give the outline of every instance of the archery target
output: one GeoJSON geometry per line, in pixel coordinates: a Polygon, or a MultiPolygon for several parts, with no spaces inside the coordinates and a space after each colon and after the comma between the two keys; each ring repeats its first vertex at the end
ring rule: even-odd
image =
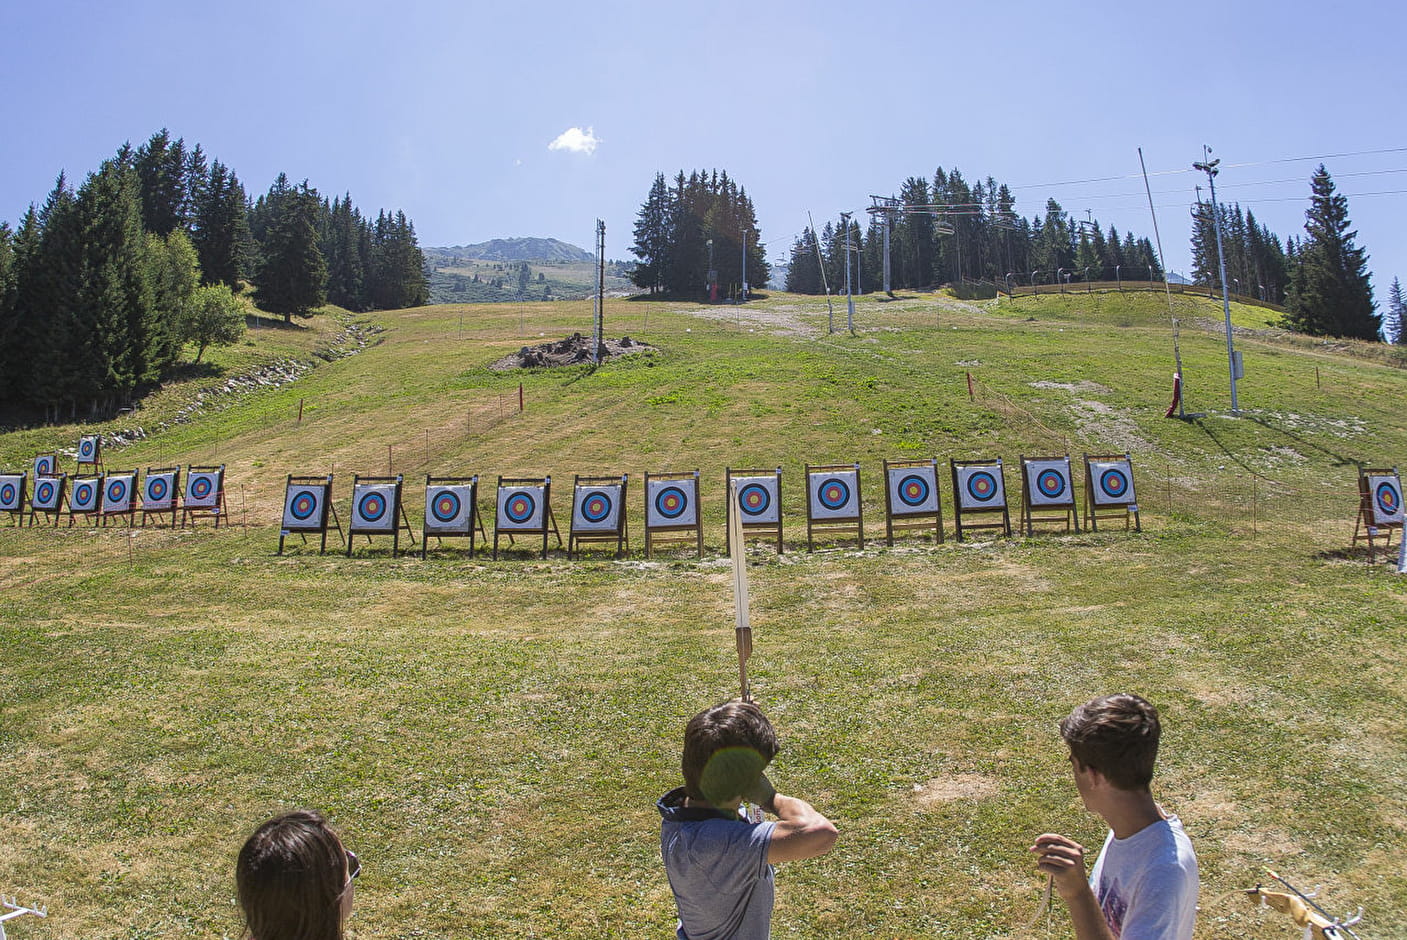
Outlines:
{"type": "Polygon", "coordinates": [[[175,471],[169,471],[158,473],[149,473],[145,478],[142,491],[142,501],[143,509],[147,511],[162,511],[174,509],[175,483],[175,471]]]}
{"type": "Polygon", "coordinates": [[[574,493],[572,525],[572,531],[590,531],[615,532],[619,529],[621,485],[602,485],[600,486],[576,486],[574,493]]]}
{"type": "Polygon", "coordinates": [[[325,508],[328,488],[327,484],[294,484],[287,487],[282,524],[283,529],[291,531],[322,531],[325,527],[325,508]]]}
{"type": "Polygon", "coordinates": [[[59,480],[52,478],[46,478],[36,482],[32,503],[33,509],[53,512],[59,510],[61,498],[61,485],[59,480]]]}
{"type": "Polygon", "coordinates": [[[211,509],[217,507],[220,490],[220,473],[216,471],[192,471],[188,476],[185,491],[184,505],[186,509],[211,509]]]}
{"type": "Polygon", "coordinates": [[[737,486],[738,508],[741,512],[741,520],[743,524],[773,524],[779,522],[780,516],[779,479],[775,475],[762,477],[731,477],[732,482],[737,486]]]}
{"type": "Polygon", "coordinates": [[[816,520],[854,520],[860,517],[860,503],[857,471],[852,470],[812,472],[809,476],[808,483],[811,490],[811,519],[816,520]]]}
{"type": "Polygon", "coordinates": [[[42,455],[34,458],[34,475],[36,479],[43,477],[53,476],[56,469],[56,459],[54,455],[42,455]]]}
{"type": "Polygon", "coordinates": [[[922,467],[894,468],[888,470],[891,516],[933,514],[938,511],[939,500],[936,469],[931,465],[922,467]]]}
{"type": "Polygon", "coordinates": [[[97,479],[81,479],[74,482],[70,495],[70,511],[78,513],[90,513],[96,511],[100,496],[100,488],[101,478],[97,479]]]}
{"type": "Polygon", "coordinates": [[[498,493],[498,508],[496,524],[497,529],[505,531],[541,531],[543,527],[545,494],[545,486],[500,487],[498,493]]]}
{"type": "Polygon", "coordinates": [[[473,484],[436,484],[427,487],[424,532],[434,534],[445,534],[468,535],[472,524],[473,484]]]}
{"type": "Polygon", "coordinates": [[[697,522],[697,479],[690,478],[679,480],[652,480],[647,483],[646,494],[647,528],[694,526],[697,522]]]}
{"type": "Polygon", "coordinates": [[[957,469],[957,496],[960,507],[965,510],[987,510],[1005,507],[1005,497],[1001,464],[964,466],[957,469]]]}
{"type": "Polygon", "coordinates": [[[135,495],[135,474],[123,474],[106,477],[101,504],[101,512],[106,513],[118,513],[131,511],[135,495]]]}
{"type": "Polygon", "coordinates": [[[1114,461],[1094,461],[1089,463],[1089,471],[1095,505],[1102,506],[1126,506],[1135,504],[1133,476],[1129,460],[1116,460],[1114,461]]]}
{"type": "Polygon", "coordinates": [[[396,484],[376,484],[358,483],[354,488],[350,529],[356,533],[378,532],[390,534],[395,532],[397,526],[396,507],[396,484]]]}
{"type": "Polygon", "coordinates": [[[77,453],[77,463],[96,463],[100,446],[100,438],[96,435],[85,435],[80,438],[77,453]]]}
{"type": "Polygon", "coordinates": [[[1375,525],[1399,525],[1404,523],[1404,508],[1400,480],[1396,475],[1368,475],[1368,490],[1371,496],[1373,520],[1375,525]]]}
{"type": "Polygon", "coordinates": [[[1028,487],[1027,498],[1029,506],[1074,506],[1074,491],[1068,459],[1063,459],[1031,460],[1024,462],[1028,487]]]}
{"type": "Polygon", "coordinates": [[[0,476],[0,511],[18,512],[23,510],[25,476],[21,474],[0,476]]]}

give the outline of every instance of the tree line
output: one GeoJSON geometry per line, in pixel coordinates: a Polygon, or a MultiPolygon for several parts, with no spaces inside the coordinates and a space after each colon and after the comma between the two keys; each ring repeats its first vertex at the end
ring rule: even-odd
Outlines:
{"type": "Polygon", "coordinates": [[[41,206],[31,205],[14,229],[0,221],[0,399],[42,411],[45,420],[107,413],[160,383],[192,346],[198,363],[209,345],[235,342],[244,329],[246,302],[237,296],[252,280],[261,307],[284,316],[306,315],[329,299],[355,310],[422,304],[429,296],[422,259],[410,221],[401,213],[381,213],[374,223],[363,218],[348,198],[325,201],[306,183],[293,188],[281,174],[268,195],[251,205],[234,171],[162,129],[137,149],[125,144],[75,189],[63,173],[41,206]]]}
{"type": "Polygon", "coordinates": [[[631,250],[639,260],[631,274],[632,282],[652,294],[708,297],[712,292],[721,297],[738,295],[745,281],[765,284],[766,253],[757,224],[754,206],[747,194],[726,172],[693,170],[687,177],[681,169],[670,186],[663,173],[657,173],[634,227],[635,242],[631,250]]]}
{"type": "Polygon", "coordinates": [[[807,229],[795,240],[790,252],[786,290],[804,293],[818,293],[844,285],[847,238],[853,291],[867,292],[883,288],[884,225],[889,224],[890,289],[918,289],[940,284],[985,281],[1001,284],[1096,280],[1161,278],[1162,270],[1150,240],[1110,227],[1105,231],[1096,219],[1075,220],[1053,198],[1047,201],[1044,215],[1028,219],[1018,215],[1011,189],[990,176],[969,185],[960,170],[938,168],[932,180],[915,176],[907,178],[885,212],[872,212],[865,232],[853,217],[827,223],[820,233],[807,229]]]}

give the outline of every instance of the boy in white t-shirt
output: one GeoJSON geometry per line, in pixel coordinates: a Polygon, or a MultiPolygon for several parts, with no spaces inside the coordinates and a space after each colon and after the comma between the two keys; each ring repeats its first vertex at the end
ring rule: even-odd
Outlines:
{"type": "Polygon", "coordinates": [[[1087,881],[1085,877],[1084,847],[1064,835],[1048,833],[1039,836],[1030,850],[1039,856],[1038,868],[1053,877],[1054,886],[1069,908],[1078,940],[1189,940],[1193,934],[1198,888],[1196,855],[1178,817],[1167,814],[1153,799],[1150,788],[1160,735],[1157,709],[1136,694],[1116,694],[1091,700],[1073,710],[1059,725],[1062,736],[1069,748],[1075,782],[1086,808],[1102,817],[1111,828],[1087,881]]]}

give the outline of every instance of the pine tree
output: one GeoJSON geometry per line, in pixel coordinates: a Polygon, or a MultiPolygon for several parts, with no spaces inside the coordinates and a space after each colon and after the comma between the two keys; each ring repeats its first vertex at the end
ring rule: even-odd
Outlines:
{"type": "Polygon", "coordinates": [[[665,274],[669,266],[669,250],[673,240],[671,196],[664,173],[657,173],[646,200],[637,217],[634,229],[635,242],[630,251],[639,259],[632,272],[631,279],[636,286],[647,289],[652,295],[664,290],[665,274]]]}
{"type": "Polygon", "coordinates": [[[1382,334],[1385,342],[1397,344],[1407,343],[1407,306],[1405,308],[1401,285],[1395,276],[1389,288],[1387,305],[1383,318],[1382,334]]]}
{"type": "Polygon", "coordinates": [[[808,294],[819,294],[823,292],[820,261],[817,255],[817,241],[811,229],[807,227],[794,243],[791,250],[786,279],[785,288],[788,292],[808,294]]]}
{"type": "Polygon", "coordinates": [[[326,264],[318,244],[317,226],[320,207],[318,193],[305,182],[296,189],[287,186],[286,177],[280,174],[261,210],[267,214],[261,221],[265,234],[260,247],[261,261],[258,282],[258,299],[260,306],[271,312],[283,315],[288,324],[294,316],[307,317],[326,302],[325,286],[327,274],[326,264]]]}
{"type": "Polygon", "coordinates": [[[1306,237],[1299,254],[1299,265],[1287,303],[1286,325],[1291,329],[1312,335],[1327,335],[1373,340],[1378,338],[1379,318],[1376,312],[1365,251],[1354,244],[1357,232],[1351,231],[1346,198],[1335,193],[1335,186],[1322,163],[1311,180],[1311,206],[1306,212],[1306,237]]]}
{"type": "Polygon", "coordinates": [[[203,284],[225,283],[234,290],[248,273],[253,250],[245,192],[237,176],[216,159],[212,164],[195,197],[191,238],[199,260],[203,284]]]}
{"type": "Polygon", "coordinates": [[[161,237],[186,224],[189,190],[187,177],[188,159],[182,139],[172,140],[164,127],[136,151],[133,164],[140,184],[142,220],[145,228],[161,237]]]}

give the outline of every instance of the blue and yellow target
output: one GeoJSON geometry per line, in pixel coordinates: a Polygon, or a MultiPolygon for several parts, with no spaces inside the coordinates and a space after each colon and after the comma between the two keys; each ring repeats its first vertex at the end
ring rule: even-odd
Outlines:
{"type": "Polygon", "coordinates": [[[812,519],[847,520],[859,518],[858,482],[856,473],[852,471],[839,472],[823,471],[810,474],[811,500],[810,510],[812,519]]]}
{"type": "Polygon", "coordinates": [[[542,487],[529,487],[525,488],[501,488],[499,494],[497,528],[505,530],[521,530],[538,531],[542,528],[544,491],[542,487]]]}
{"type": "Polygon", "coordinates": [[[974,510],[991,510],[1005,507],[1005,497],[1001,464],[974,464],[967,466],[958,467],[956,498],[961,509],[974,510]]]}
{"type": "Polygon", "coordinates": [[[1097,505],[1108,506],[1130,506],[1135,503],[1134,486],[1131,467],[1128,461],[1093,462],[1090,465],[1090,470],[1094,500],[1097,505]]]}
{"type": "Polygon", "coordinates": [[[746,484],[738,488],[738,497],[739,507],[745,517],[752,521],[761,521],[768,516],[773,503],[773,497],[767,486],[760,481],[746,484]]]}
{"type": "Polygon", "coordinates": [[[890,515],[897,517],[932,514],[938,512],[938,493],[936,467],[931,466],[888,468],[889,503],[890,515]]]}
{"type": "Polygon", "coordinates": [[[573,531],[598,531],[615,532],[618,527],[619,516],[620,486],[578,486],[574,492],[573,531]]]}
{"type": "Polygon", "coordinates": [[[35,458],[34,463],[34,474],[36,478],[42,477],[53,476],[55,472],[56,463],[54,455],[42,455],[35,458]]]}
{"type": "Polygon", "coordinates": [[[71,494],[70,503],[71,510],[79,512],[92,512],[96,507],[99,493],[98,484],[93,480],[83,480],[75,483],[71,494]]]}
{"type": "Polygon", "coordinates": [[[99,438],[94,435],[88,435],[80,438],[77,453],[78,462],[83,463],[95,463],[99,444],[99,438]]]}
{"type": "Polygon", "coordinates": [[[105,486],[103,495],[102,508],[104,512],[121,512],[130,510],[133,499],[135,477],[130,475],[108,477],[105,486]]]}
{"type": "Polygon", "coordinates": [[[323,485],[291,485],[288,490],[286,497],[283,528],[294,531],[321,531],[325,526],[323,507],[327,496],[327,487],[323,485]]]}
{"type": "Polygon", "coordinates": [[[23,489],[24,477],[7,475],[0,478],[0,511],[19,511],[23,509],[23,489]]]}
{"type": "Polygon", "coordinates": [[[1035,459],[1024,461],[1024,472],[1027,483],[1026,502],[1032,506],[1074,506],[1074,490],[1068,458],[1053,459],[1035,459]]]}
{"type": "Polygon", "coordinates": [[[697,519],[696,502],[697,482],[693,479],[680,480],[650,480],[647,485],[646,506],[647,514],[646,525],[653,528],[666,528],[696,525],[697,519]]]}
{"type": "Polygon", "coordinates": [[[987,503],[994,499],[1000,490],[995,475],[991,472],[983,470],[972,473],[968,478],[965,485],[966,492],[973,499],[982,503],[987,503]]]}
{"type": "Polygon", "coordinates": [[[1369,476],[1369,487],[1372,495],[1374,522],[1377,525],[1401,524],[1404,520],[1404,508],[1400,482],[1397,476],[1369,476]]]}
{"type": "Polygon", "coordinates": [[[212,507],[218,502],[219,488],[219,479],[217,474],[206,472],[192,472],[187,481],[185,502],[187,508],[207,508],[212,507]]]}
{"type": "Polygon", "coordinates": [[[38,482],[35,487],[33,502],[34,508],[44,510],[57,510],[60,502],[59,485],[55,480],[47,478],[38,482]]]}
{"type": "Polygon", "coordinates": [[[160,510],[170,508],[174,500],[174,474],[168,473],[148,474],[144,482],[143,497],[143,508],[147,510],[160,510]]]}
{"type": "Polygon", "coordinates": [[[392,484],[357,484],[354,488],[351,526],[352,532],[393,532],[396,527],[395,499],[396,487],[392,484]]]}

